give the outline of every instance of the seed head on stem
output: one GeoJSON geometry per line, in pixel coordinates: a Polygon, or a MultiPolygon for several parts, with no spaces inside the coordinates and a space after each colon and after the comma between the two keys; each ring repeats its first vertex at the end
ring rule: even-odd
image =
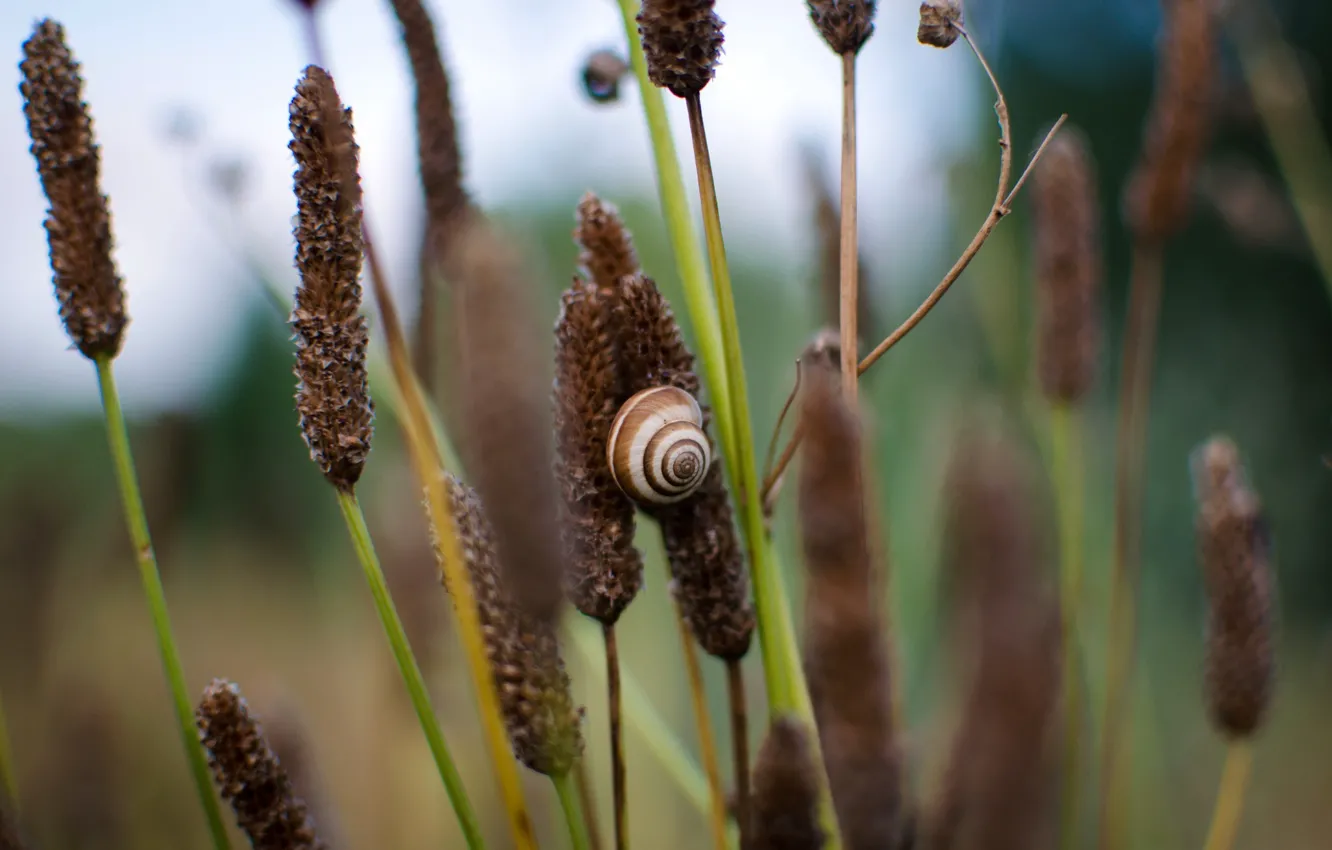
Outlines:
{"type": "Polygon", "coordinates": [[[825,41],[834,52],[840,55],[857,53],[874,31],[873,20],[877,10],[877,0],[807,0],[810,17],[825,41]]]}
{"type": "Polygon", "coordinates": [[[723,45],[723,23],[714,10],[714,0],[645,0],[637,18],[650,78],[653,83],[682,98],[698,94],[713,78],[723,45]]]}

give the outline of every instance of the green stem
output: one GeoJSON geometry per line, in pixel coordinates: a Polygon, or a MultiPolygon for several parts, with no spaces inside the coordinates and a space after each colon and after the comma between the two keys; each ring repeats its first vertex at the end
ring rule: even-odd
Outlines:
{"type": "Polygon", "coordinates": [[[19,807],[17,776],[8,730],[7,721],[2,698],[0,700],[0,789],[8,800],[11,808],[16,814],[19,807]]]}
{"type": "Polygon", "coordinates": [[[1064,404],[1055,404],[1051,409],[1052,474],[1058,508],[1060,563],[1061,608],[1063,620],[1063,677],[1065,717],[1064,778],[1062,793],[1062,847],[1071,850],[1079,845],[1079,816],[1081,803],[1082,697],[1082,672],[1078,621],[1081,604],[1082,576],[1083,490],[1080,421],[1077,411],[1064,404]]]}
{"type": "Polygon", "coordinates": [[[109,444],[131,541],[134,547],[144,592],[148,603],[164,671],[172,696],[178,727],[199,798],[202,803],[216,850],[229,850],[230,846],[217,797],[214,793],[204,750],[196,730],[192,702],[187,689],[178,650],[172,633],[164,591],[157,565],[131,452],[126,424],[115,384],[111,360],[108,355],[100,355],[95,361],[109,444]]]}
{"type": "Polygon", "coordinates": [[[556,791],[568,828],[573,850],[589,850],[590,845],[585,821],[575,787],[570,773],[560,776],[551,776],[550,779],[556,791]]]}
{"type": "Polygon", "coordinates": [[[430,701],[421,672],[410,647],[401,621],[393,603],[359,503],[354,493],[338,490],[338,501],[363,570],[380,619],[449,798],[469,848],[479,848],[484,846],[479,824],[447,745],[430,701]]]}

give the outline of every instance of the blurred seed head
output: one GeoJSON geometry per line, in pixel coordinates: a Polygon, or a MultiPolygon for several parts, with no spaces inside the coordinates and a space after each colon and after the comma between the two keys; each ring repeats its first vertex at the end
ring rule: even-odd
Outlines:
{"type": "Polygon", "coordinates": [[[1226,738],[1246,738],[1256,733],[1265,719],[1275,686],[1275,591],[1268,526],[1260,502],[1247,483],[1238,448],[1228,437],[1215,437],[1196,450],[1192,462],[1197,505],[1196,530],[1199,557],[1208,599],[1206,698],[1211,721],[1226,738]]]}
{"type": "Polygon", "coordinates": [[[893,716],[891,654],[882,608],[884,572],[876,561],[866,501],[860,422],[839,388],[838,370],[829,362],[815,360],[806,367],[800,422],[805,437],[799,477],[798,508],[806,574],[805,607],[805,667],[832,797],[844,839],[849,848],[898,847],[902,836],[902,779],[893,716]]]}
{"type": "Polygon", "coordinates": [[[327,845],[316,835],[314,825],[308,816],[304,802],[295,795],[286,771],[272,751],[257,720],[250,713],[248,705],[235,684],[216,678],[206,689],[196,711],[196,723],[220,793],[232,806],[240,826],[256,850],[326,850],[327,845]]]}
{"type": "Polygon", "coordinates": [[[826,837],[820,825],[817,810],[819,783],[806,731],[796,720],[779,716],[772,723],[759,749],[754,763],[747,850],[818,850],[824,845],[826,837]]]}
{"type": "Polygon", "coordinates": [[[858,52],[874,31],[873,20],[877,10],[877,0],[807,0],[810,18],[829,47],[839,55],[858,52]]]}
{"type": "Polygon", "coordinates": [[[579,264],[589,281],[604,292],[613,292],[621,278],[639,273],[640,267],[631,236],[615,206],[588,191],[577,206],[577,226],[573,236],[580,247],[579,264]]]}
{"type": "Polygon", "coordinates": [[[608,49],[596,50],[588,56],[581,71],[581,77],[584,91],[588,98],[596,103],[612,103],[618,100],[620,84],[629,72],[629,65],[617,52],[608,49]]]}
{"type": "Polygon", "coordinates": [[[1159,43],[1156,86],[1138,161],[1129,179],[1124,198],[1127,222],[1137,237],[1160,241],[1178,231],[1187,221],[1195,172],[1208,139],[1215,70],[1216,17],[1212,0],[1175,0],[1165,6],[1165,31],[1159,43]]]}
{"type": "Polygon", "coordinates": [[[477,492],[448,475],[445,480],[458,538],[473,587],[487,654],[499,695],[500,708],[516,757],[532,770],[555,777],[566,775],[582,752],[581,709],[575,707],[553,622],[532,616],[515,598],[513,576],[502,573],[496,538],[477,492]]]}
{"type": "Polygon", "coordinates": [[[637,17],[650,80],[659,87],[666,88],[678,97],[684,98],[699,93],[713,78],[723,44],[723,23],[714,10],[714,0],[645,0],[637,17]]]}
{"type": "Polygon", "coordinates": [[[83,82],[79,65],[66,44],[63,26],[51,19],[38,21],[31,36],[23,45],[21,95],[41,184],[50,204],[45,225],[60,317],[71,340],[87,358],[117,356],[128,320],[122,283],[112,257],[113,238],[107,197],[100,191],[100,149],[94,140],[92,119],[82,96],[83,82]]]}
{"type": "Polygon", "coordinates": [[[1070,404],[1082,401],[1094,381],[1100,334],[1098,302],[1103,271],[1100,241],[1100,211],[1094,162],[1088,139],[1080,129],[1067,126],[1051,140],[1031,179],[1037,307],[1037,366],[1043,391],[1050,401],[1070,404]]]}
{"type": "Polygon", "coordinates": [[[921,44],[942,48],[950,47],[960,37],[963,18],[962,6],[958,0],[926,0],[920,4],[919,12],[920,18],[917,37],[921,44]]]}
{"type": "Polygon", "coordinates": [[[319,67],[309,65],[298,85],[290,108],[291,150],[296,160],[295,184],[298,212],[296,227],[296,264],[301,277],[291,318],[297,349],[296,375],[299,379],[296,398],[303,436],[326,479],[341,490],[350,491],[359,478],[370,449],[374,408],[368,392],[366,358],[368,339],[366,321],[360,313],[362,292],[359,280],[363,249],[359,178],[356,172],[357,152],[349,109],[343,110],[331,77],[319,67]]]}

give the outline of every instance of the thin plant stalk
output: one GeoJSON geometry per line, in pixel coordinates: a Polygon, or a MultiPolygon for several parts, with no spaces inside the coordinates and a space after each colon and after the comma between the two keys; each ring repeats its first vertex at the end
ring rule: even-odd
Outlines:
{"type": "Polygon", "coordinates": [[[456,814],[468,846],[472,848],[484,848],[480,826],[445,740],[429,697],[421,671],[409,644],[400,618],[392,601],[359,501],[352,491],[337,490],[337,498],[378,614],[445,788],[456,814]]]}
{"type": "Polygon", "coordinates": [[[626,766],[623,748],[623,734],[621,710],[621,691],[619,653],[614,625],[607,622],[603,629],[606,661],[608,705],[611,746],[613,802],[616,850],[626,850],[628,843],[627,821],[626,766]]]}
{"type": "Polygon", "coordinates": [[[1204,850],[1230,850],[1234,843],[1241,816],[1252,763],[1252,744],[1245,740],[1237,740],[1229,743],[1215,807],[1204,850]]]}
{"type": "Polygon", "coordinates": [[[1063,700],[1065,716],[1064,777],[1062,785],[1061,847],[1072,850],[1079,844],[1079,818],[1081,806],[1081,771],[1083,704],[1079,619],[1082,590],[1082,541],[1084,518],[1084,500],[1081,442],[1081,421],[1077,410],[1066,404],[1055,404],[1050,411],[1052,470],[1058,514],[1063,655],[1063,700]]]}
{"type": "Polygon", "coordinates": [[[19,806],[19,802],[17,776],[4,706],[3,699],[0,697],[0,790],[8,801],[11,809],[17,813],[19,806]]]}
{"type": "Polygon", "coordinates": [[[134,547],[143,588],[149,608],[164,670],[171,693],[179,732],[189,763],[196,790],[202,803],[216,850],[229,850],[230,845],[218,801],[213,789],[206,756],[195,727],[193,707],[170,622],[164,590],[158,568],[140,492],[125,421],[115,382],[110,355],[98,355],[95,361],[109,444],[129,534],[134,547]]]}
{"type": "Polygon", "coordinates": [[[1111,833],[1125,813],[1127,791],[1128,749],[1122,742],[1127,721],[1136,639],[1136,597],[1141,550],[1141,521],[1145,443],[1153,361],[1161,299],[1162,257],[1160,245],[1136,242],[1132,251],[1129,300],[1122,350],[1116,441],[1114,548],[1109,609],[1109,653],[1100,755],[1102,776],[1101,846],[1114,846],[1111,833]]]}
{"type": "Polygon", "coordinates": [[[844,392],[849,402],[854,405],[858,396],[858,308],[857,183],[857,145],[855,91],[856,69],[856,52],[849,51],[842,54],[843,88],[843,117],[841,163],[840,210],[839,319],[842,374],[844,392]]]}
{"type": "Polygon", "coordinates": [[[586,758],[580,758],[574,766],[573,772],[580,804],[590,844],[590,850],[602,850],[602,845],[597,813],[595,794],[588,768],[586,758]]]}
{"type": "Polygon", "coordinates": [[[579,798],[571,772],[560,776],[552,775],[550,779],[559,800],[568,829],[573,850],[590,850],[590,841],[579,798]]]}
{"type": "Polygon", "coordinates": [[[709,811],[709,823],[716,850],[724,850],[727,846],[727,808],[716,745],[711,725],[698,651],[685,619],[676,603],[674,609],[683,655],[703,767],[707,780],[711,805],[709,811]]]}
{"type": "Polygon", "coordinates": [[[732,659],[727,662],[728,699],[730,708],[733,766],[735,781],[736,819],[740,827],[742,848],[746,845],[749,822],[750,796],[750,768],[746,698],[741,659],[732,659]]]}

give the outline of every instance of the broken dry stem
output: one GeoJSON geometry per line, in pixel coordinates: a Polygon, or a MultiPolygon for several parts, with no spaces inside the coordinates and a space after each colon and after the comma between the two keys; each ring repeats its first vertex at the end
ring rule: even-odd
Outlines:
{"type": "Polygon", "coordinates": [[[620,667],[614,624],[604,623],[603,628],[605,648],[612,771],[613,805],[615,833],[615,845],[618,850],[625,850],[628,845],[626,781],[626,765],[623,744],[620,667]]]}
{"type": "Polygon", "coordinates": [[[162,664],[171,694],[178,727],[196,789],[202,803],[216,850],[229,850],[230,846],[218,801],[213,789],[206,756],[195,727],[193,706],[171,626],[164,591],[153,548],[128,437],[127,429],[114,378],[111,355],[101,354],[95,360],[108,439],[130,539],[135,551],[144,593],[149,607],[162,664]]]}
{"type": "Polygon", "coordinates": [[[1100,758],[1102,773],[1101,848],[1111,847],[1113,827],[1126,816],[1128,784],[1119,777],[1126,776],[1128,751],[1123,742],[1129,708],[1136,639],[1136,599],[1140,561],[1143,470],[1151,379],[1161,297],[1161,246],[1140,239],[1134,243],[1131,262],[1129,302],[1123,339],[1116,436],[1114,548],[1109,615],[1109,653],[1100,758]]]}
{"type": "Polygon", "coordinates": [[[727,804],[711,722],[697,649],[687,623],[677,601],[673,606],[683,654],[703,769],[707,779],[710,800],[709,823],[715,850],[727,850],[727,804]]]}
{"type": "Polygon", "coordinates": [[[432,705],[419,667],[409,644],[400,618],[393,603],[359,503],[353,491],[338,489],[338,502],[371,593],[372,598],[431,752],[468,846],[477,850],[485,846],[479,824],[447,745],[432,705]]]}
{"type": "Polygon", "coordinates": [[[858,393],[858,311],[857,180],[856,119],[855,90],[856,52],[848,51],[842,55],[843,84],[842,89],[843,107],[842,126],[839,291],[841,366],[844,392],[850,405],[856,404],[858,393]]]}
{"type": "Polygon", "coordinates": [[[728,695],[731,723],[733,766],[736,786],[735,797],[735,818],[740,827],[741,838],[740,845],[746,848],[748,839],[750,800],[750,782],[747,705],[741,659],[728,659],[727,666],[728,695]]]}

